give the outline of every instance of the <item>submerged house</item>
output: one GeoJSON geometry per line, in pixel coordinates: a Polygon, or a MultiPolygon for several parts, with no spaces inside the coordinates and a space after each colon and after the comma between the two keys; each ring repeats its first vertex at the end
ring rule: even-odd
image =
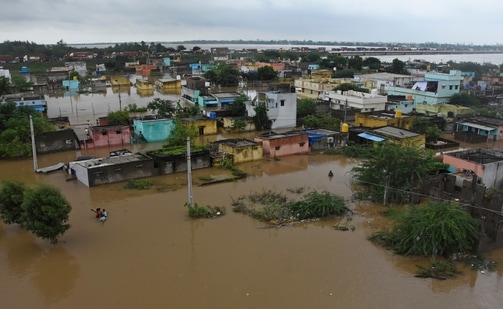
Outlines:
{"type": "Polygon", "coordinates": [[[262,160],[263,156],[263,151],[261,143],[254,141],[246,139],[226,139],[211,143],[212,152],[214,156],[218,156],[225,157],[229,155],[233,157],[233,163],[240,163],[253,161],[258,160],[262,160]]]}
{"type": "MultiPolygon", "coordinates": [[[[147,155],[154,159],[155,168],[158,169],[160,174],[171,174],[179,172],[183,172],[187,171],[188,167],[187,157],[186,153],[178,154],[170,154],[168,149],[164,150],[158,150],[147,152],[147,155]]],[[[191,163],[191,170],[207,168],[212,166],[212,161],[209,150],[200,150],[198,151],[191,151],[190,155],[191,163]]]]}
{"type": "Polygon", "coordinates": [[[314,129],[312,130],[307,130],[305,131],[308,136],[309,140],[309,146],[312,151],[316,151],[329,149],[334,148],[342,144],[343,140],[343,136],[340,132],[322,129],[314,129]]]}
{"type": "Polygon", "coordinates": [[[133,119],[133,126],[134,134],[137,140],[141,142],[158,142],[166,140],[174,126],[174,123],[172,119],[162,118],[164,119],[133,119]]]}
{"type": "Polygon", "coordinates": [[[36,151],[39,154],[55,152],[70,150],[76,150],[80,149],[79,139],[76,134],[74,130],[69,128],[60,130],[45,132],[38,133],[35,138],[36,151]]]}
{"type": "Polygon", "coordinates": [[[85,148],[92,148],[105,147],[122,146],[129,145],[131,142],[131,136],[130,127],[126,125],[103,125],[101,126],[91,126],[87,129],[85,139],[85,148]]]}
{"type": "Polygon", "coordinates": [[[309,137],[307,133],[303,131],[292,131],[290,132],[280,133],[270,132],[254,138],[254,141],[262,143],[263,155],[264,157],[271,158],[291,155],[298,154],[306,154],[310,153],[309,142],[309,137]]]}
{"type": "Polygon", "coordinates": [[[146,155],[138,153],[133,154],[129,153],[125,153],[124,155],[112,156],[104,158],[98,158],[87,160],[69,162],[68,169],[68,173],[88,187],[92,187],[100,185],[126,181],[132,179],[150,177],[159,175],[159,170],[154,167],[154,160],[146,155]]]}

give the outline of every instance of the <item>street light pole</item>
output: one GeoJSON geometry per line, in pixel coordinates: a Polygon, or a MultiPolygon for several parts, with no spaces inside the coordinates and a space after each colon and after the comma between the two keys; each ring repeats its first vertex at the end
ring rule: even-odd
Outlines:
{"type": "Polygon", "coordinates": [[[186,137],[187,147],[187,171],[188,191],[188,205],[191,209],[193,206],[193,202],[192,187],[192,183],[191,164],[191,158],[190,141],[190,137],[186,137]]]}

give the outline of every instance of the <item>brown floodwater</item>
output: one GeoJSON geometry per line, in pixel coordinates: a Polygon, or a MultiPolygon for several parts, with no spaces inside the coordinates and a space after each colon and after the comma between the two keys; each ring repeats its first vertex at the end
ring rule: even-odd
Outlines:
{"type": "MultiPolygon", "coordinates": [[[[67,181],[63,171],[46,174],[34,174],[32,159],[0,161],[1,179],[21,180],[30,185],[41,181],[59,187],[72,206],[70,217],[71,229],[64,234],[56,246],[38,238],[14,225],[0,224],[0,294],[3,308],[331,308],[501,308],[503,301],[502,266],[495,272],[482,274],[468,269],[458,279],[442,281],[414,278],[415,267],[428,261],[397,256],[369,242],[367,236],[387,223],[378,217],[380,205],[349,203],[355,211],[353,221],[356,231],[336,231],[333,226],[339,220],[325,220],[279,228],[274,228],[231,210],[232,199],[254,192],[270,189],[294,196],[285,189],[301,187],[320,191],[325,190],[351,198],[351,181],[348,171],[357,163],[343,157],[322,155],[301,155],[282,158],[278,161],[264,161],[242,164],[238,166],[250,175],[243,180],[206,186],[197,186],[204,177],[218,177],[226,172],[215,168],[193,171],[193,201],[201,205],[225,206],[227,214],[216,219],[191,220],[184,205],[188,198],[186,173],[155,177],[156,182],[166,184],[171,192],[125,190],[122,183],[89,188],[76,181],[67,181]],[[107,208],[110,219],[103,225],[97,222],[89,208],[107,208]],[[329,169],[335,173],[333,179],[327,176],[329,169]]],[[[38,156],[39,167],[73,160],[80,151],[38,156]]],[[[501,263],[503,251],[497,250],[488,254],[501,263]]]]}
{"type": "MultiPolygon", "coordinates": [[[[200,205],[224,206],[227,211],[225,215],[216,219],[191,220],[187,214],[187,175],[183,173],[154,177],[156,183],[165,185],[168,191],[144,190],[125,190],[122,183],[89,188],[76,181],[67,181],[63,170],[47,174],[35,174],[32,159],[0,161],[0,179],[20,180],[31,186],[42,181],[59,187],[72,206],[70,217],[71,228],[61,238],[57,245],[52,245],[13,225],[0,224],[0,297],[3,308],[283,308],[503,308],[503,250],[491,251],[488,256],[500,263],[498,270],[488,274],[465,269],[463,275],[455,279],[443,281],[415,278],[416,265],[428,265],[428,260],[397,256],[369,242],[366,237],[389,223],[379,216],[381,205],[351,202],[351,179],[348,173],[357,162],[341,156],[313,155],[285,157],[278,161],[266,160],[238,165],[250,176],[240,181],[198,187],[201,179],[222,177],[227,172],[216,168],[192,171],[193,200],[200,205]],[[275,228],[231,210],[232,200],[244,195],[270,189],[296,197],[286,189],[302,188],[321,191],[325,190],[346,197],[355,213],[352,223],[356,231],[336,231],[333,226],[340,220],[326,220],[275,228]],[[97,222],[90,208],[103,207],[109,212],[109,220],[103,225],[97,222]],[[328,170],[334,171],[334,178],[328,178],[328,170]]],[[[49,117],[68,116],[73,125],[89,122],[119,108],[118,95],[108,90],[107,94],[71,97],[48,95],[49,117]]],[[[104,148],[43,155],[38,156],[38,168],[72,160],[81,155],[106,156],[111,149],[104,148]]],[[[121,96],[122,108],[133,103],[143,107],[152,99],[135,96],[132,92],[121,96]]],[[[157,148],[160,144],[128,146],[133,152],[157,148]]],[[[232,136],[215,135],[201,138],[198,142],[205,142],[232,136]]],[[[239,137],[253,137],[255,133],[246,133],[239,137]]],[[[161,97],[176,101],[176,96],[161,97]]]]}

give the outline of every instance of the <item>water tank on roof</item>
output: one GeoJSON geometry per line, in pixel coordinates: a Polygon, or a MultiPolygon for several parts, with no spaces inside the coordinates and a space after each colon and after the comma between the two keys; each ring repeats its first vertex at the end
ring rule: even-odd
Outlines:
{"type": "Polygon", "coordinates": [[[413,98],[412,95],[408,95],[407,97],[407,101],[412,101],[413,98]]]}
{"type": "Polygon", "coordinates": [[[212,119],[216,119],[216,112],[212,111],[213,112],[209,112],[209,118],[212,119]]]}
{"type": "Polygon", "coordinates": [[[395,113],[395,118],[401,118],[402,116],[402,111],[399,109],[397,109],[395,113]]]}
{"type": "Polygon", "coordinates": [[[341,132],[344,133],[348,133],[349,129],[349,125],[347,123],[343,123],[341,127],[341,132]]]}

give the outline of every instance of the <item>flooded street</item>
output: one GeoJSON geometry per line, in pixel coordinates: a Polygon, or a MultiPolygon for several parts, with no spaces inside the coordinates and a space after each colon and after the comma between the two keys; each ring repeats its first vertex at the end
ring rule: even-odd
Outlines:
{"type": "MultiPolygon", "coordinates": [[[[325,220],[279,228],[272,228],[231,209],[232,200],[244,195],[269,189],[287,194],[286,190],[299,187],[320,191],[326,190],[350,199],[351,193],[351,180],[348,172],[357,162],[340,156],[314,154],[284,157],[277,161],[265,160],[237,165],[250,176],[235,182],[198,186],[202,179],[225,174],[225,170],[214,168],[193,171],[193,200],[200,205],[224,206],[228,213],[217,219],[190,220],[184,205],[188,198],[186,173],[153,177],[157,183],[167,185],[168,191],[145,190],[141,191],[123,189],[124,183],[89,188],[76,181],[67,181],[63,171],[46,174],[34,174],[32,158],[0,162],[0,179],[20,180],[29,185],[41,182],[58,186],[72,206],[70,217],[71,227],[54,246],[13,225],[0,224],[0,294],[3,308],[281,308],[501,308],[503,304],[503,249],[487,254],[499,263],[498,271],[484,274],[464,269],[464,275],[452,280],[419,279],[414,277],[417,265],[427,265],[427,260],[397,256],[369,242],[367,238],[373,231],[387,223],[378,217],[381,206],[352,202],[354,231],[336,231],[333,226],[339,220],[325,220]],[[90,208],[106,208],[110,219],[103,225],[97,222],[90,208]],[[327,177],[329,169],[335,173],[333,178],[327,177]]],[[[49,117],[57,117],[60,109],[67,111],[68,104],[82,104],[78,118],[75,112],[66,114],[80,122],[106,115],[109,104],[118,103],[116,94],[99,103],[83,97],[71,103],[67,97],[49,99],[49,117]]],[[[107,155],[109,148],[40,155],[37,164],[42,167],[73,160],[81,154],[107,155]]],[[[157,145],[131,145],[131,151],[141,151],[157,145]]],[[[137,106],[144,106],[145,102],[135,99],[137,106]]]]}
{"type": "MultiPolygon", "coordinates": [[[[242,214],[231,212],[231,201],[241,195],[268,189],[284,192],[289,188],[304,187],[320,191],[325,190],[347,197],[351,194],[348,172],[355,163],[338,156],[311,155],[286,157],[278,161],[263,161],[239,165],[250,176],[242,181],[197,187],[200,177],[221,175],[222,169],[193,170],[194,202],[201,205],[226,206],[227,214],[217,219],[189,220],[184,204],[187,200],[186,174],[158,176],[155,180],[177,190],[165,192],[125,190],[122,183],[92,188],[88,188],[76,181],[67,181],[62,171],[46,174],[34,174],[32,160],[1,161],[1,179],[19,179],[31,185],[39,181],[59,186],[73,208],[70,217],[71,227],[55,247],[14,225],[0,225],[0,292],[5,308],[302,308],[336,308],[349,306],[359,308],[499,308],[503,302],[503,283],[501,265],[498,272],[483,274],[466,270],[464,275],[454,280],[440,281],[414,278],[415,266],[426,261],[396,256],[372,244],[366,238],[380,222],[374,218],[379,210],[377,206],[353,204],[355,232],[336,231],[333,227],[337,220],[320,221],[280,228],[271,228],[242,214]],[[106,208],[111,216],[104,226],[96,222],[90,208],[106,208]],[[326,175],[330,168],[336,175],[331,179],[326,175]]],[[[76,152],[39,156],[40,166],[74,157],[76,152]]],[[[501,264],[503,252],[499,250],[490,254],[501,264]]]]}

